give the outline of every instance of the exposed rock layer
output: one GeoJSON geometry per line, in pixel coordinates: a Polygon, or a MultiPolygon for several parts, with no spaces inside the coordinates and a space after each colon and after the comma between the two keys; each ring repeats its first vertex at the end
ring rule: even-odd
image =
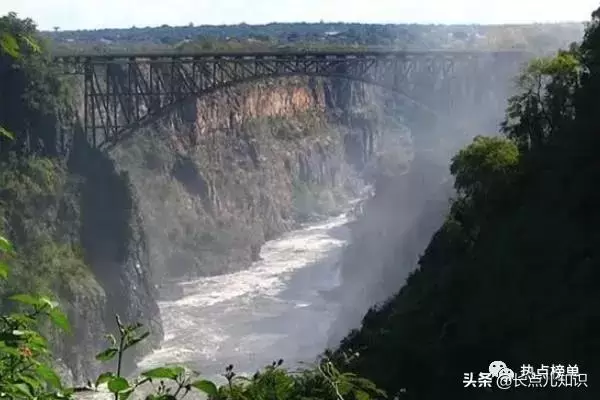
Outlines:
{"type": "Polygon", "coordinates": [[[234,88],[190,101],[151,128],[138,132],[132,140],[117,147],[112,154],[118,166],[127,171],[139,197],[145,230],[148,235],[154,275],[159,278],[217,274],[245,267],[257,257],[261,245],[267,240],[294,227],[296,222],[311,215],[333,212],[356,183],[352,166],[361,164],[372,154],[374,143],[380,134],[377,120],[365,118],[367,92],[359,85],[345,87],[345,94],[339,93],[342,83],[297,79],[284,79],[234,88]],[[354,115],[356,119],[363,117],[363,122],[357,129],[340,115],[354,115]]]}

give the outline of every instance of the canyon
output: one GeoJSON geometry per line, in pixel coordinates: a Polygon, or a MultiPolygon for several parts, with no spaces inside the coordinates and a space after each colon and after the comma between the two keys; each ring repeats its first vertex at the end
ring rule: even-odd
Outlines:
{"type": "MultiPolygon", "coordinates": [[[[180,388],[160,398],[227,399],[284,398],[380,400],[383,389],[392,399],[456,397],[529,397],[525,390],[506,391],[499,374],[489,390],[464,392],[469,371],[485,370],[491,357],[513,368],[533,366],[533,375],[522,374],[519,381],[544,375],[544,364],[570,360],[568,376],[584,386],[596,369],[593,330],[597,317],[594,185],[596,174],[599,10],[595,11],[579,45],[582,24],[484,26],[363,25],[339,23],[169,27],[44,33],[12,12],[0,20],[0,272],[0,397],[45,397],[48,391],[74,386],[77,400],[141,399],[159,390],[158,380],[175,378],[179,371],[198,371],[202,380],[180,388]],[[149,336],[121,354],[122,323],[140,323],[149,336]],[[24,315],[33,306],[50,310],[50,321],[24,315]],[[133,379],[144,372],[157,378],[134,389],[133,379]],[[555,51],[557,46],[570,49],[525,65],[520,63],[555,51]],[[232,370],[251,379],[228,382],[232,370]],[[89,391],[99,374],[106,384],[89,391]],[[35,47],[43,36],[50,42],[35,47]]],[[[537,391],[538,398],[562,398],[565,393],[537,391]]],[[[584,389],[570,397],[590,398],[584,389]]]]}
{"type": "MultiPolygon", "coordinates": [[[[105,334],[116,330],[115,313],[124,321],[144,323],[152,336],[124,359],[126,372],[132,372],[140,360],[146,363],[175,337],[174,326],[193,336],[204,332],[198,324],[210,310],[210,304],[195,299],[192,284],[210,291],[198,295],[212,297],[232,288],[211,289],[210,282],[238,280],[260,281],[252,271],[270,270],[277,275],[281,265],[297,265],[280,271],[294,278],[312,269],[310,259],[323,267],[323,281],[335,282],[310,300],[322,299],[337,310],[322,320],[330,322],[317,337],[306,336],[309,341],[334,347],[352,328],[357,328],[366,310],[391,295],[415,266],[419,253],[442,221],[450,194],[447,164],[451,154],[479,133],[489,131],[500,121],[502,105],[509,91],[510,67],[489,79],[458,70],[458,76],[472,88],[453,80],[460,92],[440,95],[432,103],[453,100],[452,125],[442,125],[418,118],[386,89],[341,79],[306,77],[270,78],[222,89],[196,98],[192,97],[107,152],[93,147],[82,131],[84,87],[71,80],[70,91],[47,124],[58,128],[41,143],[46,153],[56,153],[58,161],[49,162],[53,169],[52,182],[42,204],[35,195],[22,206],[31,211],[31,222],[22,224],[26,243],[41,234],[37,224],[43,221],[41,233],[73,248],[72,271],[48,279],[73,325],[73,334],[64,340],[52,340],[58,366],[68,382],[81,383],[108,368],[93,357],[107,346],[105,334]],[[289,250],[288,259],[279,251],[275,263],[262,253],[288,232],[301,238],[308,225],[339,221],[342,217],[346,238],[332,244],[335,256],[326,257],[329,247],[310,250],[310,244],[319,237],[306,236],[307,249],[289,250]],[[347,206],[363,197],[364,190],[372,185],[375,195],[360,203],[351,218],[347,206]],[[168,305],[187,299],[195,304],[191,312],[168,305]],[[401,255],[391,244],[405,242],[401,255]]],[[[309,279],[294,290],[313,292],[316,281],[309,279]]],[[[444,87],[444,83],[433,80],[426,87],[444,87]]],[[[233,308],[245,310],[236,297],[233,308]]],[[[35,162],[25,176],[36,173],[35,162]]],[[[314,348],[303,355],[316,357],[314,348]]],[[[232,358],[220,352],[216,358],[232,358]]],[[[260,351],[250,345],[250,353],[260,351]]],[[[15,198],[30,198],[16,193],[15,198]]]]}
{"type": "MultiPolygon", "coordinates": [[[[416,264],[419,255],[443,220],[451,193],[447,165],[451,153],[486,125],[471,118],[473,130],[460,137],[444,138],[449,147],[440,144],[433,150],[415,148],[410,131],[397,109],[385,90],[347,81],[303,78],[288,78],[236,87],[191,101],[115,148],[109,155],[116,174],[127,174],[129,195],[135,202],[135,214],[145,246],[141,251],[146,277],[132,287],[147,287],[151,303],[131,303],[131,308],[125,315],[150,325],[155,339],[151,348],[142,348],[127,361],[130,368],[164,339],[163,349],[143,360],[141,365],[152,366],[159,362],[181,362],[190,351],[190,364],[217,374],[216,362],[235,361],[249,370],[275,354],[293,361],[309,361],[318,354],[314,349],[301,354],[284,346],[295,333],[284,327],[287,338],[269,344],[269,351],[259,350],[259,342],[244,344],[244,336],[237,327],[253,314],[269,313],[242,293],[229,300],[238,317],[223,315],[223,326],[231,326],[236,351],[222,349],[206,360],[202,354],[218,344],[206,342],[206,325],[215,326],[213,321],[198,326],[211,312],[211,304],[195,301],[193,293],[211,298],[232,289],[211,289],[210,279],[256,283],[261,286],[253,275],[254,268],[267,268],[277,276],[278,267],[262,260],[260,247],[287,232],[343,214],[349,201],[359,198],[366,185],[374,185],[376,195],[364,203],[361,216],[348,229],[342,250],[331,249],[340,255],[326,257],[301,241],[298,250],[276,256],[286,264],[295,265],[303,271],[311,264],[295,251],[304,251],[320,266],[323,282],[338,282],[308,302],[307,312],[316,306],[311,302],[325,295],[325,303],[337,310],[327,317],[317,311],[309,325],[330,323],[320,335],[310,334],[303,339],[324,350],[323,344],[333,348],[350,330],[358,327],[368,308],[392,295],[416,264]],[[161,304],[162,321],[169,321],[166,337],[162,336],[163,325],[156,317],[155,304],[161,304]],[[405,242],[405,251],[399,255],[392,243],[405,242]],[[254,264],[246,276],[236,274],[254,264]],[[194,305],[174,306],[192,300],[194,305]],[[168,347],[173,339],[180,347],[168,347]]],[[[101,370],[95,360],[83,360],[79,363],[95,366],[75,374],[77,380],[101,370]]],[[[477,114],[479,121],[493,121],[493,108],[477,114]]],[[[311,294],[317,282],[309,280],[302,289],[311,294]]],[[[269,329],[267,320],[258,317],[254,325],[269,329]]],[[[293,286],[299,271],[282,280],[293,286]]],[[[291,309],[283,308],[280,315],[294,315],[291,309]]]]}

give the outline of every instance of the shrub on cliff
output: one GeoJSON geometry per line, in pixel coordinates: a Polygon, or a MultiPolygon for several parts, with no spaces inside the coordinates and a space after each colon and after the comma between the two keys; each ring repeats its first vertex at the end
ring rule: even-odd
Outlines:
{"type": "MultiPolygon", "coordinates": [[[[0,297],[23,291],[59,296],[88,292],[98,285],[90,269],[83,260],[83,253],[77,243],[77,209],[75,188],[64,167],[58,160],[40,157],[13,156],[8,162],[0,162],[0,223],[2,231],[7,232],[10,237],[21,250],[12,262],[12,273],[9,280],[0,283],[0,297]]],[[[8,305],[0,299],[0,311],[8,305]]]]}
{"type": "Polygon", "coordinates": [[[69,87],[55,72],[55,68],[47,54],[43,50],[45,45],[40,39],[34,22],[30,19],[19,19],[15,13],[11,13],[0,18],[0,79],[2,86],[0,93],[0,124],[3,128],[4,137],[0,137],[0,156],[4,159],[10,151],[29,154],[34,153],[55,156],[61,149],[60,126],[60,116],[66,113],[66,101],[69,96],[69,87]],[[5,136],[8,131],[12,139],[5,136]]]}

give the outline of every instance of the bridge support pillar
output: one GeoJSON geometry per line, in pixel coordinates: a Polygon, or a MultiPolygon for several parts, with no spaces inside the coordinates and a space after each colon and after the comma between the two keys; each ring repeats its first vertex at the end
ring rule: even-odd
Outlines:
{"type": "Polygon", "coordinates": [[[84,64],[84,125],[83,130],[87,140],[92,140],[92,146],[96,147],[97,144],[96,139],[96,123],[95,125],[96,117],[96,103],[94,83],[94,74],[93,65],[90,60],[86,60],[84,64]]]}

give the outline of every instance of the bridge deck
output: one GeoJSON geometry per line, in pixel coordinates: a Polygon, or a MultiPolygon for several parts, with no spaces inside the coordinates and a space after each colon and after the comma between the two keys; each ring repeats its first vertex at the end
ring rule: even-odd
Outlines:
{"type": "Polygon", "coordinates": [[[361,50],[311,51],[292,50],[288,51],[263,51],[259,52],[247,51],[232,52],[228,51],[206,52],[150,52],[130,53],[126,52],[120,53],[116,52],[108,53],[58,53],[52,55],[54,59],[77,60],[146,59],[168,58],[173,59],[208,59],[231,58],[235,59],[252,58],[320,58],[324,57],[347,58],[369,58],[373,57],[380,58],[384,57],[397,58],[409,57],[442,56],[454,57],[467,56],[496,55],[526,55],[531,52],[520,50],[497,50],[493,51],[461,50],[432,50],[414,51],[392,50],[361,50]]]}

